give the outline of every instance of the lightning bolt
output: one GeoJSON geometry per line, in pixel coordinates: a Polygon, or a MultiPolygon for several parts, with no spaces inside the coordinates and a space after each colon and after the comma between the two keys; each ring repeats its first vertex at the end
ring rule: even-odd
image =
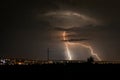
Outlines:
{"type": "Polygon", "coordinates": [[[93,48],[89,45],[85,45],[81,43],[79,43],[80,45],[84,47],[89,49],[91,54],[92,55],[96,57],[100,62],[101,60],[101,58],[97,55],[98,54],[94,52],[93,48]]]}
{"type": "MultiPolygon", "coordinates": [[[[73,45],[74,44],[75,46],[75,43],[72,43],[68,41],[65,40],[67,40],[66,37],[66,32],[64,30],[63,35],[63,40],[66,41],[65,44],[66,49],[69,61],[70,59],[71,61],[72,57],[69,49],[69,45],[73,45]]],[[[100,62],[101,60],[101,58],[96,54],[98,53],[95,53],[93,49],[90,45],[86,45],[81,43],[78,43],[78,44],[84,47],[89,49],[90,50],[90,54],[93,56],[95,56],[100,62]]],[[[77,44],[77,43],[76,43],[76,44],[77,44]]]]}
{"type": "MultiPolygon", "coordinates": [[[[100,62],[101,60],[101,58],[96,54],[98,53],[95,53],[93,49],[90,45],[86,45],[81,43],[78,43],[80,45],[84,47],[89,49],[90,50],[90,54],[93,56],[95,56],[100,62]]],[[[72,59],[69,48],[69,47],[67,46],[72,45],[78,44],[76,43],[72,43],[68,41],[66,41],[65,44],[67,52],[67,54],[70,61],[72,59]]],[[[63,40],[67,40],[66,37],[66,32],[64,30],[63,35],[63,40]]]]}
{"type": "MultiPolygon", "coordinates": [[[[69,42],[64,42],[67,53],[68,59],[71,60],[72,58],[71,54],[70,53],[69,47],[67,46],[69,46],[68,43],[69,42]]],[[[66,40],[66,32],[64,30],[63,35],[63,40],[66,40]]]]}

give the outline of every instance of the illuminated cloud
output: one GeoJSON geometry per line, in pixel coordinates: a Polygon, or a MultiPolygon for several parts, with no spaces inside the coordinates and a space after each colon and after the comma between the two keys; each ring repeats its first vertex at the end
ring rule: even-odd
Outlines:
{"type": "Polygon", "coordinates": [[[98,23],[98,21],[94,19],[89,17],[89,16],[84,15],[73,11],[52,11],[54,12],[49,12],[44,14],[44,17],[46,20],[47,21],[53,26],[56,27],[65,28],[66,29],[74,27],[81,27],[92,24],[95,25],[99,24],[98,23]]]}

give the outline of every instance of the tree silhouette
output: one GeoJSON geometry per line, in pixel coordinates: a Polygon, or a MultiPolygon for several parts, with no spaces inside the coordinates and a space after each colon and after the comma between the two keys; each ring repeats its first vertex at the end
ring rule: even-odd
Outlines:
{"type": "Polygon", "coordinates": [[[87,60],[88,63],[93,63],[94,61],[94,59],[91,55],[87,60]]]}

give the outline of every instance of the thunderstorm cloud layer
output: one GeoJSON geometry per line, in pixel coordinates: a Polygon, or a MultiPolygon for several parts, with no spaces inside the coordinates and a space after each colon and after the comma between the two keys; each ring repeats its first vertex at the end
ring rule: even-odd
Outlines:
{"type": "MultiPolygon", "coordinates": [[[[48,18],[47,17],[47,21],[49,19],[49,21],[48,21],[52,26],[57,27],[63,28],[67,29],[77,27],[83,27],[83,28],[87,26],[88,25],[93,25],[91,26],[96,25],[97,22],[94,22],[96,21],[85,16],[80,14],[81,13],[77,13],[72,11],[57,11],[55,12],[49,12],[44,15],[51,18],[48,18]]],[[[66,52],[68,56],[68,60],[73,60],[72,57],[72,55],[70,54],[72,54],[69,48],[70,45],[69,46],[68,42],[69,41],[70,44],[70,40],[71,41],[72,41],[72,43],[76,40],[77,42],[77,39],[69,39],[68,41],[66,41],[65,43],[66,51],[68,52],[66,52]]],[[[79,41],[80,45],[80,46],[84,47],[90,50],[91,56],[94,56],[95,55],[98,60],[101,60],[97,53],[94,53],[94,52],[93,48],[89,45],[83,44],[82,42],[82,45],[79,41]]],[[[66,40],[66,38],[65,39],[66,35],[66,30],[65,32],[64,30],[63,35],[64,33],[63,40],[66,40]]],[[[82,41],[86,39],[80,39],[82,41]]],[[[74,46],[75,48],[75,45],[74,46]]]]}
{"type": "MultiPolygon", "coordinates": [[[[120,45],[119,24],[120,15],[119,6],[118,2],[100,0],[96,1],[90,0],[55,0],[27,1],[29,2],[16,1],[12,0],[14,1],[3,1],[1,4],[1,17],[2,23],[0,24],[1,26],[1,37],[0,44],[1,42],[0,49],[0,56],[17,57],[29,58],[38,59],[46,59],[47,49],[48,47],[50,50],[50,59],[67,59],[66,51],[65,46],[67,41],[67,47],[69,44],[69,48],[72,58],[72,59],[79,60],[85,60],[90,56],[91,51],[93,52],[97,54],[102,60],[120,60],[120,56],[119,45],[120,45]],[[67,40],[64,40],[62,35],[63,35],[64,30],[66,32],[66,36],[65,36],[67,40]],[[87,48],[84,48],[86,47],[79,44],[83,44],[90,47],[87,48]],[[90,52],[90,49],[88,48],[92,48],[90,52]]],[[[100,59],[95,55],[94,54],[95,59],[98,60],[100,59]]]]}

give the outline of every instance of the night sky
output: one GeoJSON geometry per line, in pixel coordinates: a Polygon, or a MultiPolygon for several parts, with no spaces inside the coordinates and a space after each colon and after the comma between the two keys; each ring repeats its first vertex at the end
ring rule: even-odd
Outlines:
{"type": "Polygon", "coordinates": [[[55,59],[59,60],[61,59],[66,60],[67,58],[65,46],[64,43],[67,42],[63,40],[62,34],[65,30],[66,36],[69,42],[74,44],[75,45],[70,45],[69,47],[72,57],[73,60],[86,60],[90,55],[91,57],[90,50],[78,44],[82,43],[86,45],[90,45],[93,49],[95,53],[97,53],[102,60],[106,60],[110,61],[115,60],[120,60],[120,33],[119,35],[120,27],[120,9],[119,0],[65,0],[37,0],[39,1],[31,0],[24,1],[20,0],[3,0],[5,1],[0,1],[0,17],[1,21],[0,26],[0,56],[3,56],[19,58],[39,59],[41,60],[46,59],[47,52],[47,48],[49,48],[50,52],[50,59],[55,59]]]}

